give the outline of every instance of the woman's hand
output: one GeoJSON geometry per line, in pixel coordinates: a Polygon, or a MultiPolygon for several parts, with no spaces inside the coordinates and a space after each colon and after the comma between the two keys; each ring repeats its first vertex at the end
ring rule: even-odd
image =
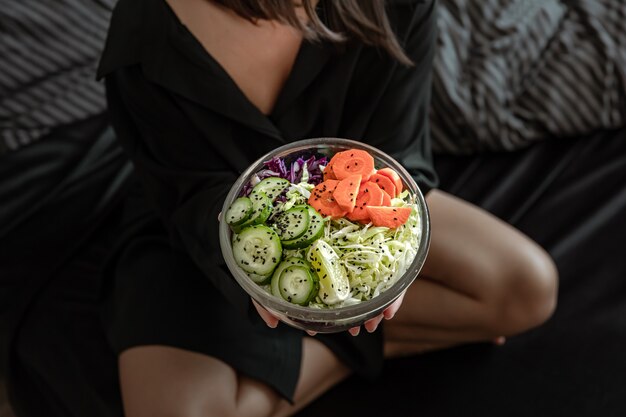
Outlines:
{"type": "MultiPolygon", "coordinates": [[[[383,319],[389,320],[392,319],[402,304],[406,290],[396,299],[396,300],[383,311],[383,313],[367,321],[364,325],[365,329],[370,333],[374,332],[377,328],[380,323],[383,319]]],[[[360,327],[354,327],[349,329],[349,333],[353,336],[357,336],[360,332],[360,327]]]]}
{"type": "MultiPolygon", "coordinates": [[[[405,292],[404,292],[378,316],[367,321],[364,326],[367,331],[371,333],[375,331],[380,323],[384,319],[388,320],[392,319],[402,304],[405,292]]],[[[275,328],[280,320],[260,305],[254,300],[252,300],[253,304],[260,316],[267,325],[272,328],[275,328]]],[[[349,333],[353,336],[357,336],[360,332],[360,326],[349,329],[349,333]]],[[[314,336],[317,333],[312,331],[306,331],[310,336],[314,336]]]]}

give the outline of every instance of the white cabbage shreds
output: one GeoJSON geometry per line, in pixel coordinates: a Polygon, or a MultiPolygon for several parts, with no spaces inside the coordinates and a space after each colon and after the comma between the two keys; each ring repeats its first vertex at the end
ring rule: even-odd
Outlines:
{"type": "Polygon", "coordinates": [[[405,273],[415,258],[421,238],[422,229],[417,204],[411,201],[407,202],[401,198],[397,198],[392,201],[394,206],[412,207],[412,212],[407,222],[396,229],[391,229],[384,227],[373,227],[353,223],[345,219],[332,220],[328,221],[323,239],[335,250],[347,272],[352,290],[349,299],[343,303],[346,305],[371,299],[390,287],[405,273]]]}

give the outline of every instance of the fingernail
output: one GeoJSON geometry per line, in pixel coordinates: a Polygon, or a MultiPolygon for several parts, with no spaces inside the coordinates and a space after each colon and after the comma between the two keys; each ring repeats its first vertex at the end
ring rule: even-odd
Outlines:
{"type": "Polygon", "coordinates": [[[318,333],[317,332],[313,331],[308,331],[307,329],[306,333],[310,336],[314,336],[318,333]]]}
{"type": "Polygon", "coordinates": [[[353,336],[358,336],[360,332],[360,327],[357,327],[349,329],[349,333],[353,336]]]}
{"type": "Polygon", "coordinates": [[[494,344],[501,346],[505,344],[506,342],[506,337],[502,336],[501,336],[494,339],[494,344]]]}

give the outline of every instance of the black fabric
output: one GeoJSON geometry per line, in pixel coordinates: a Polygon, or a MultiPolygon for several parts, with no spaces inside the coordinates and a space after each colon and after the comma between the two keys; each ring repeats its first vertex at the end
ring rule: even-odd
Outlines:
{"type": "MultiPolygon", "coordinates": [[[[151,271],[148,277],[164,289],[174,285],[169,273],[177,267],[152,268],[149,264],[162,260],[163,251],[154,249],[167,240],[171,243],[170,265],[194,261],[195,267],[180,265],[178,269],[190,272],[199,269],[214,287],[205,284],[206,299],[214,299],[209,290],[217,288],[242,316],[221,315],[229,326],[237,327],[244,316],[259,322],[247,295],[226,270],[219,246],[217,217],[225,197],[238,175],[260,156],[285,143],[304,138],[321,137],[357,138],[395,156],[412,174],[425,193],[437,183],[431,161],[427,118],[430,96],[430,78],[435,37],[434,2],[394,3],[389,10],[394,27],[417,66],[405,67],[375,49],[354,43],[341,49],[327,43],[302,43],[291,73],[270,116],[264,115],[249,101],[217,61],[209,55],[163,0],[120,0],[113,14],[110,31],[98,74],[105,78],[111,119],[121,143],[132,160],[145,192],[146,218],[137,220],[146,224],[157,214],[167,230],[147,232],[142,226],[125,238],[108,268],[115,283],[110,302],[123,320],[114,321],[115,314],[107,316],[110,336],[118,348],[155,341],[152,319],[160,318],[160,305],[174,302],[162,291],[144,294],[145,280],[131,278],[138,270],[151,271]],[[123,253],[140,240],[142,253],[135,248],[132,257],[123,253]],[[127,306],[133,315],[130,320],[122,314],[127,306]],[[141,309],[133,308],[142,296],[141,309]]],[[[194,334],[197,340],[192,344],[180,329],[209,327],[221,301],[198,308],[197,314],[172,314],[169,342],[218,356],[243,373],[260,377],[288,399],[292,396],[299,371],[302,332],[291,329],[272,333],[260,330],[243,340],[229,336],[228,326],[209,335],[194,334]],[[219,345],[255,356],[249,345],[269,343],[264,338],[279,338],[283,351],[267,349],[263,360],[246,362],[245,356],[221,355],[219,345]],[[283,379],[272,378],[276,373],[283,379]]],[[[382,341],[380,333],[364,333],[356,339],[347,334],[319,336],[355,372],[372,379],[382,368],[382,341]]],[[[182,292],[173,311],[190,310],[182,292]]],[[[181,281],[181,288],[191,284],[181,281]]]]}
{"type": "Polygon", "coordinates": [[[99,227],[91,233],[88,240],[60,267],[50,274],[49,281],[41,287],[21,319],[19,329],[16,333],[11,351],[9,383],[11,403],[17,416],[76,417],[89,416],[118,417],[123,415],[118,381],[117,356],[109,346],[100,318],[101,268],[119,232],[120,220],[120,210],[112,210],[100,223],[99,227]]]}
{"type": "Polygon", "coordinates": [[[405,416],[416,415],[439,416],[549,416],[566,415],[585,417],[626,415],[626,361],[623,353],[626,346],[626,222],[623,214],[626,208],[626,129],[578,139],[543,142],[523,151],[468,157],[436,157],[436,165],[443,189],[479,205],[522,230],[546,248],[555,259],[560,275],[559,303],[555,315],[542,327],[508,340],[505,346],[474,345],[388,362],[379,383],[372,384],[352,377],[331,391],[298,415],[302,417],[323,415],[330,407],[339,415],[378,416],[382,415],[405,416]]]}
{"type": "MultiPolygon", "coordinates": [[[[31,410],[26,415],[73,415],[67,411],[76,406],[85,410],[100,410],[102,415],[109,415],[106,410],[120,400],[116,392],[115,357],[107,345],[99,318],[100,266],[114,243],[98,232],[120,222],[116,214],[130,178],[131,166],[116,142],[106,116],[101,115],[56,129],[44,140],[1,157],[0,162],[0,335],[0,359],[12,402],[18,411],[31,410]]],[[[110,228],[114,236],[117,229],[110,228]]]]}
{"type": "Polygon", "coordinates": [[[55,271],[66,263],[92,235],[97,228],[119,201],[130,173],[131,166],[121,149],[114,142],[114,135],[105,115],[100,115],[53,131],[44,141],[0,157],[0,253],[0,361],[4,369],[9,368],[8,352],[13,336],[22,316],[37,293],[51,278],[55,271]]]}

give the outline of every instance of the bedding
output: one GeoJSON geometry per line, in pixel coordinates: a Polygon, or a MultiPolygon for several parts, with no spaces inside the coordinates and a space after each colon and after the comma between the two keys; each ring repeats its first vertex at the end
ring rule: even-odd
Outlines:
{"type": "Polygon", "coordinates": [[[538,141],[550,138],[576,137],[602,129],[617,128],[626,124],[626,0],[484,0],[478,1],[456,0],[441,0],[438,21],[440,31],[435,61],[431,118],[434,150],[439,153],[466,154],[494,150],[500,151],[520,149],[538,141]]]}
{"type": "Polygon", "coordinates": [[[106,106],[103,85],[95,80],[95,68],[103,47],[111,11],[117,0],[58,0],[52,1],[30,0],[0,0],[0,155],[23,147],[40,139],[57,127],[71,124],[102,113],[106,106]]]}

